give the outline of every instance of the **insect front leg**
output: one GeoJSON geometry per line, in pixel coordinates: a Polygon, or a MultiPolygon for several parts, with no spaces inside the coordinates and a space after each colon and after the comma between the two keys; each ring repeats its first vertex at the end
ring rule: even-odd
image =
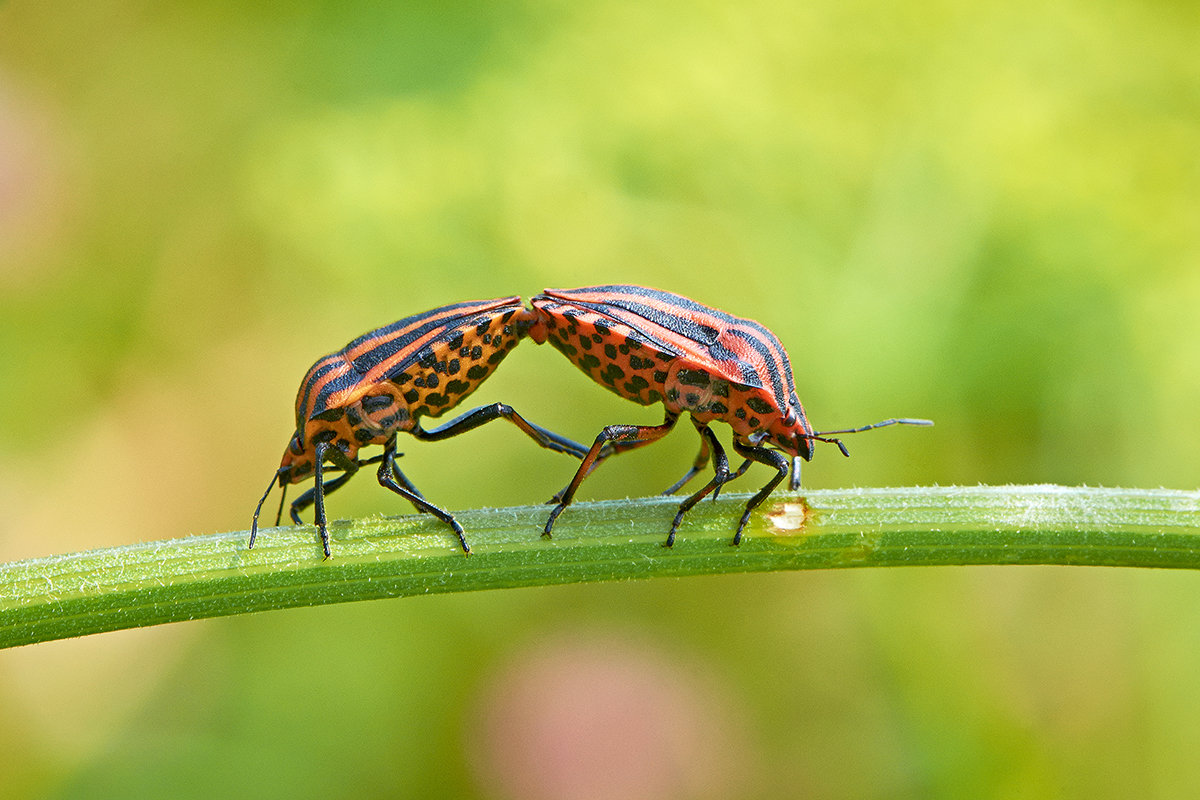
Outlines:
{"type": "Polygon", "coordinates": [[[627,446],[614,452],[620,452],[649,444],[660,439],[672,430],[678,419],[678,414],[668,412],[666,419],[662,425],[653,426],[621,425],[608,426],[599,434],[582,462],[570,484],[556,496],[558,503],[551,513],[544,528],[544,536],[550,536],[556,519],[571,502],[582,481],[589,475],[607,444],[612,443],[614,447],[627,446]]]}
{"type": "Polygon", "coordinates": [[[340,449],[322,441],[315,446],[315,457],[314,486],[293,502],[290,508],[290,516],[295,524],[302,524],[298,513],[311,504],[315,504],[315,520],[323,547],[325,558],[331,557],[327,518],[324,503],[325,495],[339,488],[347,482],[359,469],[359,462],[346,456],[340,449]],[[327,482],[323,481],[324,462],[327,457],[337,467],[343,470],[343,474],[327,482]]]}
{"type": "MultiPolygon", "coordinates": [[[[289,505],[289,516],[295,525],[303,524],[300,514],[315,503],[318,492],[315,485],[303,493],[289,505]]],[[[322,487],[322,494],[328,495],[346,483],[356,472],[348,472],[325,482],[322,487]]]]}

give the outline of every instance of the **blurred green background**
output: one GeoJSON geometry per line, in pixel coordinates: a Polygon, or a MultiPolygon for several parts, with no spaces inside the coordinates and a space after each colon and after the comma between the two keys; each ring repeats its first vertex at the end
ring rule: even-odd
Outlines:
{"type": "MultiPolygon", "coordinates": [[[[442,303],[609,282],[636,282],[679,292],[769,325],[791,351],[800,396],[819,429],[902,415],[935,418],[933,430],[892,429],[854,438],[850,460],[825,447],[804,474],[808,487],[1020,482],[1195,488],[1200,474],[1200,6],[1186,2],[696,2],[288,4],[94,2],[67,6],[21,0],[0,9],[0,560],[245,527],[290,434],[294,390],[311,362],[368,329],[442,303]]],[[[956,798],[1197,797],[1200,787],[1200,586],[1191,574],[1051,568],[969,568],[739,576],[414,598],[205,621],[34,646],[0,654],[0,793],[5,797],[956,798]]],[[[439,445],[402,442],[406,472],[430,498],[452,509],[541,502],[568,479],[572,465],[501,424],[439,445]]],[[[507,401],[536,421],[583,441],[610,422],[657,422],[661,417],[598,389],[555,352],[522,346],[473,399],[507,401]]],[[[594,476],[582,499],[648,494],[676,479],[696,449],[688,426],[594,476]]],[[[333,517],[409,511],[366,477],[331,501],[333,517]]],[[[759,466],[738,489],[767,478],[759,466]]]]}

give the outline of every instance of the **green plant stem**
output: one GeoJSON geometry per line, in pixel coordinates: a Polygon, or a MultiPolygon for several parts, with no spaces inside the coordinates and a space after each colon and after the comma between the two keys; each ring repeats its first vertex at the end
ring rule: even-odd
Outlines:
{"type": "Polygon", "coordinates": [[[661,546],[679,499],[655,498],[576,504],[563,513],[551,541],[538,535],[549,509],[541,506],[465,511],[456,515],[466,529],[475,554],[465,557],[448,528],[425,514],[331,523],[333,558],[325,561],[311,526],[261,530],[255,549],[248,551],[246,531],[153,542],[0,565],[0,648],[125,628],[299,606],[431,593],[683,575],[846,567],[989,564],[1058,564],[1140,567],[1200,568],[1200,492],[1035,486],[823,490],[796,495],[776,494],[754,515],[740,547],[730,546],[731,532],[747,495],[725,495],[717,502],[703,502],[688,515],[673,550],[661,546]]]}

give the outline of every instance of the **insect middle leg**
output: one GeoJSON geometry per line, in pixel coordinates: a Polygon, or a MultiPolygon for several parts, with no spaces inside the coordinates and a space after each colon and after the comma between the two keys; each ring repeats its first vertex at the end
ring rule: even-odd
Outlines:
{"type": "Polygon", "coordinates": [[[711,449],[714,462],[714,477],[700,490],[685,500],[680,506],[678,512],[673,521],[665,546],[669,547],[673,546],[677,530],[685,514],[697,503],[711,492],[718,491],[722,485],[736,476],[729,471],[728,459],[723,449],[720,445],[714,433],[706,424],[695,423],[702,440],[705,444],[704,449],[711,449]]]}
{"type": "Polygon", "coordinates": [[[755,461],[776,468],[777,474],[768,481],[747,503],[740,521],[732,545],[740,544],[743,529],[747,523],[752,512],[788,475],[791,465],[788,458],[776,451],[760,447],[740,444],[735,438],[733,443],[734,449],[749,461],[755,461]]]}
{"type": "MultiPolygon", "coordinates": [[[[322,492],[327,495],[344,485],[362,466],[378,463],[384,459],[384,453],[365,459],[359,459],[352,461],[355,465],[354,469],[324,483],[322,492]]],[[[299,515],[316,501],[317,490],[315,485],[298,497],[289,507],[289,516],[295,524],[303,524],[299,515]]],[[[402,486],[418,497],[423,499],[422,495],[400,470],[393,459],[393,473],[402,486]]],[[[414,502],[414,506],[420,513],[425,513],[425,509],[414,502]]],[[[276,524],[280,521],[277,515],[276,524]]],[[[284,505],[281,501],[280,510],[284,505]]],[[[396,452],[396,456],[402,455],[396,452]]]]}
{"type": "Polygon", "coordinates": [[[381,463],[377,473],[377,479],[382,486],[405,498],[420,510],[430,513],[451,526],[458,538],[464,553],[470,554],[471,550],[466,540],[463,528],[451,514],[429,502],[405,479],[403,485],[396,477],[404,478],[395,465],[395,436],[386,443],[381,463]]]}

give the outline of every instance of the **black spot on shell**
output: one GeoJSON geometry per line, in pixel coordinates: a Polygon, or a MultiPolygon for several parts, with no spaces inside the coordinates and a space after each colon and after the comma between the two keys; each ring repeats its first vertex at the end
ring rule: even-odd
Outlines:
{"type": "Polygon", "coordinates": [[[470,383],[460,380],[450,380],[446,385],[445,389],[446,395],[455,396],[461,395],[467,391],[470,387],[470,383]]]}
{"type": "Polygon", "coordinates": [[[410,389],[403,394],[404,398],[407,403],[412,404],[417,402],[420,397],[420,393],[415,389],[410,389]]]}
{"type": "Polygon", "coordinates": [[[620,367],[615,364],[609,363],[600,376],[601,380],[609,385],[613,385],[616,381],[625,377],[625,373],[620,367]]]}
{"type": "Polygon", "coordinates": [[[769,414],[773,409],[771,405],[760,397],[756,395],[751,395],[745,401],[747,406],[754,411],[763,414],[769,414]]]}
{"type": "Polygon", "coordinates": [[[448,343],[448,347],[452,350],[457,350],[463,346],[464,336],[463,332],[458,332],[448,343]]]}
{"type": "Polygon", "coordinates": [[[617,355],[617,350],[615,346],[611,344],[605,344],[604,349],[605,355],[610,359],[616,359],[617,355]]]}
{"type": "Polygon", "coordinates": [[[489,370],[485,367],[481,365],[472,365],[467,371],[467,375],[468,379],[475,381],[481,380],[489,374],[489,370]]]}

